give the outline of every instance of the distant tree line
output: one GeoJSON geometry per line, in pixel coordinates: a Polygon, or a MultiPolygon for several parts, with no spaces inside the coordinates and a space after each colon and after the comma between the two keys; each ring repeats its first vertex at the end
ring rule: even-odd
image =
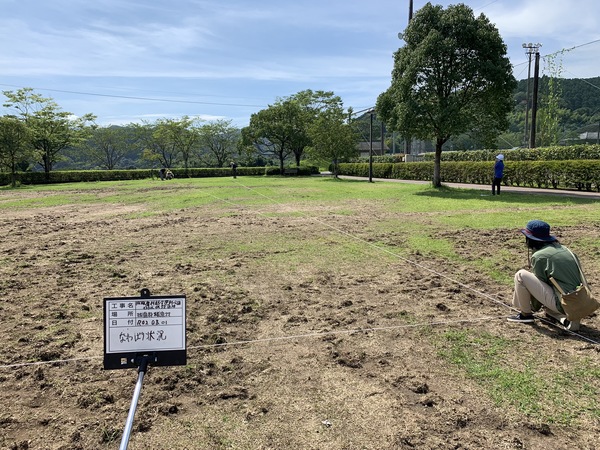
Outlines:
{"type": "MultiPolygon", "coordinates": [[[[464,84],[451,85],[452,80],[471,79],[460,72],[440,72],[435,69],[462,49],[445,46],[421,47],[432,43],[419,34],[424,30],[456,26],[454,16],[470,21],[479,20],[468,16],[468,9],[453,7],[444,12],[439,6],[432,9],[421,17],[417,17],[404,37],[415,44],[399,50],[392,88],[380,95],[377,113],[366,112],[355,118],[351,108],[345,109],[340,97],[331,92],[306,90],[277,100],[271,105],[252,115],[248,126],[239,130],[229,120],[204,121],[195,117],[168,118],[119,126],[99,127],[91,113],[78,117],[62,109],[52,98],[44,97],[29,88],[3,92],[7,114],[0,116],[0,170],[6,172],[43,171],[47,177],[51,170],[98,170],[168,168],[187,169],[193,167],[218,168],[228,166],[233,159],[241,166],[277,166],[282,174],[286,165],[298,165],[308,160],[312,165],[331,166],[336,174],[339,163],[356,159],[358,141],[385,139],[388,146],[402,152],[405,135],[427,139],[439,132],[438,141],[445,150],[506,149],[524,146],[527,80],[521,80],[513,90],[505,60],[504,47],[492,27],[484,20],[477,25],[491,40],[478,51],[495,50],[500,73],[506,75],[501,98],[482,95],[491,84],[481,84],[481,98],[474,97],[469,100],[462,94],[464,84]],[[492,115],[485,115],[486,108],[495,102],[502,107],[492,115]],[[458,120],[458,101],[468,106],[466,115],[458,120]],[[451,119],[445,129],[439,128],[438,112],[444,120],[451,119]],[[422,105],[438,105],[428,112],[422,105]],[[414,86],[420,86],[424,92],[415,91],[414,86]],[[418,28],[420,21],[430,25],[418,28]],[[437,49],[445,49],[446,53],[436,53],[437,49]],[[384,118],[389,131],[382,125],[384,118]]],[[[600,77],[588,79],[564,79],[544,75],[540,80],[540,100],[539,147],[576,144],[581,131],[600,132],[600,77]]],[[[456,39],[455,45],[469,45],[479,40],[472,37],[464,44],[460,28],[435,35],[435,38],[456,39]]],[[[464,73],[481,71],[477,58],[465,61],[464,73]]]]}
{"type": "Polygon", "coordinates": [[[93,113],[78,118],[63,110],[50,98],[43,97],[28,87],[14,91],[3,91],[6,100],[3,106],[10,112],[0,118],[0,169],[14,174],[18,171],[43,170],[48,175],[52,169],[68,170],[103,169],[108,170],[142,168],[183,168],[186,173],[189,167],[219,168],[229,165],[234,159],[238,165],[253,166],[277,165],[282,174],[287,163],[298,166],[309,157],[313,163],[341,162],[356,154],[357,133],[348,120],[341,99],[332,92],[306,90],[286,98],[279,99],[272,105],[252,115],[248,126],[241,129],[234,127],[229,120],[204,121],[200,119],[186,116],[177,119],[167,118],[136,124],[101,127],[97,125],[93,113]]]}

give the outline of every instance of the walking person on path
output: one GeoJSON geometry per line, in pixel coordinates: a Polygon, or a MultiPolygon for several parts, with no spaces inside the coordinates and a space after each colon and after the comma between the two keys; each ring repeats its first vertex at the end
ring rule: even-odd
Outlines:
{"type": "Polygon", "coordinates": [[[494,176],[492,186],[492,195],[496,195],[496,189],[499,196],[500,192],[501,182],[503,177],[504,165],[504,155],[499,153],[496,157],[494,168],[494,176]]]}

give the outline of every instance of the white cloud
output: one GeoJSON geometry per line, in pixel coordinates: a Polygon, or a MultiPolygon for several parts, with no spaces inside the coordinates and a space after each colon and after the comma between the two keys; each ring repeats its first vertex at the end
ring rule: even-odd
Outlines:
{"type": "MultiPolygon", "coordinates": [[[[13,85],[52,89],[49,93],[64,109],[79,114],[94,112],[102,120],[119,120],[167,114],[171,117],[202,114],[208,117],[232,117],[237,123],[259,108],[249,105],[261,105],[307,88],[331,90],[342,97],[346,106],[369,107],[389,85],[395,50],[402,44],[396,36],[407,24],[408,2],[393,0],[373,0],[369,3],[340,0],[305,0],[298,2],[275,0],[179,0],[172,2],[137,0],[59,0],[31,2],[0,0],[3,12],[0,21],[0,82],[13,85]],[[186,105],[78,95],[77,92],[206,102],[186,105]]],[[[555,0],[473,0],[475,14],[483,13],[496,25],[508,46],[509,56],[514,65],[527,62],[522,42],[542,42],[544,55],[600,38],[597,23],[600,12],[600,2],[589,0],[570,2],[555,0]]],[[[563,56],[566,77],[590,77],[599,75],[596,60],[600,43],[566,52],[563,56]]],[[[515,76],[526,77],[526,64],[515,67],[515,76]]],[[[426,0],[415,0],[415,12],[426,0]]],[[[444,6],[457,2],[443,1],[444,6]]]]}

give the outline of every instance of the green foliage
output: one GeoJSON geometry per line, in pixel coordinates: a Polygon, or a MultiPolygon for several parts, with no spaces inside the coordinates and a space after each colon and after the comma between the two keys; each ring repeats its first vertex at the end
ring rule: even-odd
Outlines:
{"type": "MultiPolygon", "coordinates": [[[[600,159],[600,145],[594,144],[579,144],[568,146],[560,146],[540,147],[532,149],[519,149],[498,151],[498,150],[449,151],[442,153],[442,161],[494,161],[497,154],[502,153],[508,161],[553,161],[576,160],[591,160],[600,159]]],[[[427,153],[423,155],[424,160],[429,161],[434,159],[433,153],[427,153]]]]}
{"type": "Polygon", "coordinates": [[[378,98],[376,107],[379,116],[387,123],[388,128],[399,131],[402,135],[434,140],[436,144],[436,155],[433,178],[434,185],[440,186],[440,157],[442,146],[449,138],[470,130],[476,130],[484,141],[489,141],[501,131],[508,127],[506,116],[512,109],[512,95],[516,84],[509,59],[506,55],[506,47],[498,31],[483,14],[475,17],[471,8],[463,4],[451,5],[447,9],[427,3],[415,15],[404,32],[405,45],[396,52],[391,87],[378,98]]]}
{"type": "MultiPolygon", "coordinates": [[[[159,175],[157,169],[135,169],[133,170],[94,170],[72,171],[52,171],[48,178],[44,172],[16,172],[15,177],[17,182],[23,185],[29,185],[53,183],[92,182],[104,181],[137,180],[153,178],[158,179],[159,175]]],[[[230,168],[173,168],[172,171],[176,179],[187,178],[228,177],[232,174],[230,168]]],[[[249,176],[280,175],[279,168],[272,166],[267,167],[238,167],[237,176],[249,176]]],[[[317,166],[302,166],[297,168],[297,174],[306,176],[320,173],[317,166]]],[[[0,185],[7,185],[11,183],[10,173],[0,172],[0,185]]]]}
{"type": "Polygon", "coordinates": [[[313,145],[308,152],[313,159],[321,161],[332,161],[333,174],[337,177],[339,161],[345,160],[357,153],[356,147],[358,140],[357,135],[351,124],[345,123],[345,116],[343,110],[339,109],[337,110],[329,110],[318,115],[311,124],[309,130],[312,140],[313,145]]]}
{"type": "Polygon", "coordinates": [[[336,148],[341,145],[336,140],[341,139],[344,145],[349,141],[340,125],[343,111],[341,98],[332,92],[305,90],[284,99],[280,99],[273,105],[252,115],[249,126],[242,130],[242,146],[246,148],[253,146],[263,157],[275,156],[279,162],[279,168],[282,175],[287,158],[293,157],[298,167],[301,163],[302,158],[308,148],[318,149],[316,154],[313,150],[312,158],[320,159],[318,153],[328,151],[324,146],[325,138],[329,139],[328,145],[333,143],[336,148]],[[338,135],[325,136],[323,130],[328,127],[329,131],[338,135]]]}
{"type": "MultiPolygon", "coordinates": [[[[503,184],[509,185],[544,188],[555,188],[585,190],[596,190],[600,193],[600,160],[569,160],[565,161],[506,161],[505,166],[503,184]]],[[[475,162],[454,161],[442,163],[443,174],[442,181],[452,183],[491,184],[493,176],[493,167],[490,162],[473,161],[475,162]]],[[[434,162],[422,162],[420,163],[373,163],[373,176],[377,178],[386,178],[427,181],[432,181],[434,162]]],[[[368,177],[369,171],[369,163],[347,163],[339,165],[340,175],[368,177]]]]}
{"type": "Polygon", "coordinates": [[[540,106],[539,127],[540,131],[537,135],[537,145],[545,146],[552,145],[558,145],[560,138],[560,119],[561,111],[560,102],[562,95],[561,84],[559,80],[562,74],[562,62],[556,54],[545,57],[546,65],[550,75],[548,82],[548,90],[547,95],[542,98],[543,100],[540,106]]]}
{"type": "Polygon", "coordinates": [[[16,187],[16,173],[20,162],[25,161],[31,156],[31,151],[29,145],[31,135],[25,123],[16,118],[7,116],[5,117],[0,117],[0,168],[5,168],[11,173],[11,186],[16,187]]]}
{"type": "Polygon", "coordinates": [[[240,138],[240,134],[237,128],[233,127],[231,120],[218,120],[213,122],[202,125],[198,130],[199,144],[199,158],[203,165],[211,167],[222,167],[228,165],[231,159],[234,159],[235,154],[240,138]]]}
{"type": "Polygon", "coordinates": [[[156,157],[163,163],[163,167],[172,168],[172,161],[168,161],[170,165],[165,165],[168,160],[166,155],[173,160],[181,159],[186,170],[189,166],[193,153],[197,150],[199,139],[198,125],[201,119],[185,116],[180,119],[162,119],[157,121],[151,136],[154,145],[147,147],[151,150],[154,150],[156,157]]]}
{"type": "Polygon", "coordinates": [[[109,170],[116,170],[127,154],[128,147],[132,145],[135,139],[131,128],[119,127],[107,127],[103,128],[99,127],[91,132],[90,138],[81,146],[87,157],[96,165],[102,168],[109,170]]]}
{"type": "Polygon", "coordinates": [[[304,124],[304,112],[299,103],[289,99],[277,101],[279,102],[251,115],[249,126],[243,130],[244,138],[259,149],[265,148],[270,153],[276,156],[279,161],[280,172],[283,173],[285,161],[293,152],[294,148],[301,146],[303,142],[308,142],[304,124]]]}
{"type": "Polygon", "coordinates": [[[47,177],[54,165],[60,158],[60,153],[68,147],[82,143],[89,135],[91,128],[87,125],[96,119],[91,113],[83,116],[74,118],[72,113],[63,110],[50,98],[45,98],[33,92],[32,88],[24,88],[16,91],[3,91],[7,100],[4,106],[15,110],[18,118],[24,122],[29,130],[31,148],[36,153],[37,161],[43,168],[47,177]]]}

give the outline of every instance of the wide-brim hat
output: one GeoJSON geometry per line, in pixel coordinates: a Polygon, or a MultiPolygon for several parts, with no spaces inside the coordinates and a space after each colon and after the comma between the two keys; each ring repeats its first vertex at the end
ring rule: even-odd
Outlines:
{"type": "Polygon", "coordinates": [[[504,155],[502,154],[498,154],[496,157],[496,159],[500,160],[504,160],[504,155]]]}
{"type": "Polygon", "coordinates": [[[544,221],[538,220],[532,220],[527,223],[525,230],[524,228],[519,231],[527,237],[533,240],[543,242],[553,242],[557,240],[557,238],[550,234],[550,225],[544,221]]]}

